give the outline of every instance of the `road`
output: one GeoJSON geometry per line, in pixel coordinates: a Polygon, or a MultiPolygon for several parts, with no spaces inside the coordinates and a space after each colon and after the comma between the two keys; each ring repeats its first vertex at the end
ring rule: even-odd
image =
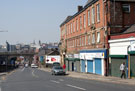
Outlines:
{"type": "Polygon", "coordinates": [[[42,71],[37,69],[31,68],[22,68],[15,71],[15,72],[7,76],[6,79],[0,82],[0,91],[134,91],[135,87],[135,86],[131,86],[125,85],[115,84],[103,82],[90,80],[81,79],[66,77],[68,76],[52,76],[51,73],[42,71]]]}

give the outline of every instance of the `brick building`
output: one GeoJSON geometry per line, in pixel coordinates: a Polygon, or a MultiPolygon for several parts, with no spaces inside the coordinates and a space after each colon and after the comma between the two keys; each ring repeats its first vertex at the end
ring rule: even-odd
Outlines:
{"type": "Polygon", "coordinates": [[[131,25],[135,23],[135,18],[133,18],[135,15],[135,0],[88,0],[88,1],[84,7],[82,6],[78,6],[78,12],[71,16],[68,16],[64,22],[60,25],[61,31],[61,53],[62,59],[60,60],[64,60],[64,57],[66,57],[68,61],[65,61],[65,62],[69,68],[67,69],[73,71],[74,71],[74,68],[78,68],[80,67],[80,71],[82,72],[86,72],[98,74],[103,75],[107,75],[108,71],[108,47],[109,49],[108,41],[110,34],[112,34],[119,33],[123,31],[123,29],[127,28],[131,25]],[[76,64],[76,57],[80,59],[80,64],[79,66],[78,61],[76,64]],[[80,56],[75,56],[75,55],[79,55],[80,56]],[[72,58],[72,61],[69,60],[72,58]]]}

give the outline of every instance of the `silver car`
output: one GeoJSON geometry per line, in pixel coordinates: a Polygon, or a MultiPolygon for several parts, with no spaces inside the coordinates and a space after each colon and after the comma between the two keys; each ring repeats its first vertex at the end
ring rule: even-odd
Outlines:
{"type": "Polygon", "coordinates": [[[65,75],[65,70],[60,66],[54,66],[52,69],[52,75],[65,75]]]}

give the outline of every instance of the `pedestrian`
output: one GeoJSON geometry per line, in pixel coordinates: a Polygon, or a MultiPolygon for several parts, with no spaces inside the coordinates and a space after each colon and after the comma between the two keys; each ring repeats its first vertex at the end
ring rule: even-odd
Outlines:
{"type": "Polygon", "coordinates": [[[63,67],[64,71],[66,69],[66,65],[64,63],[63,67]]]}
{"type": "Polygon", "coordinates": [[[126,72],[125,74],[126,70],[126,66],[124,61],[120,66],[121,76],[121,80],[123,77],[123,75],[126,80],[126,72]]]}

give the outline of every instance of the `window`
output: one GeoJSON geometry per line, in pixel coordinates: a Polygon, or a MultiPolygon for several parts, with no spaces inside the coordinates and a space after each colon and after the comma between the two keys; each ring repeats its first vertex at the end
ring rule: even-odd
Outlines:
{"type": "Polygon", "coordinates": [[[82,19],[80,15],[80,31],[82,28],[82,19]]]}
{"type": "Polygon", "coordinates": [[[65,35],[67,35],[67,25],[65,25],[65,35]]]}
{"type": "Polygon", "coordinates": [[[90,10],[88,10],[88,26],[90,26],[90,10]]]}
{"type": "Polygon", "coordinates": [[[93,32],[92,37],[92,44],[96,43],[95,42],[95,34],[93,32]]]}
{"type": "Polygon", "coordinates": [[[100,22],[100,5],[98,3],[97,8],[97,22],[100,22]]]}
{"type": "Polygon", "coordinates": [[[76,21],[76,29],[78,32],[78,18],[76,21]]]}
{"type": "Polygon", "coordinates": [[[75,32],[75,25],[73,20],[73,32],[75,32]]]}
{"type": "Polygon", "coordinates": [[[81,37],[80,39],[80,47],[81,45],[81,37]]]}
{"type": "Polygon", "coordinates": [[[86,44],[86,35],[85,37],[85,46],[86,44]]]}
{"type": "Polygon", "coordinates": [[[95,8],[93,6],[92,11],[92,24],[96,23],[95,22],[95,8]]]}
{"type": "Polygon", "coordinates": [[[75,48],[76,46],[76,38],[75,40],[75,48]]]}
{"type": "Polygon", "coordinates": [[[71,34],[72,32],[72,22],[70,28],[71,26],[71,34]]]}
{"type": "Polygon", "coordinates": [[[82,40],[81,43],[82,41],[82,45],[83,47],[83,43],[84,41],[82,36],[82,40]]]}
{"type": "Polygon", "coordinates": [[[100,41],[100,32],[97,32],[97,43],[101,42],[100,41]]]}
{"type": "Polygon", "coordinates": [[[70,23],[69,25],[69,35],[70,33],[70,23]]]}
{"type": "Polygon", "coordinates": [[[90,41],[91,37],[92,36],[88,35],[88,45],[90,45],[90,41]]]}
{"type": "Polygon", "coordinates": [[[84,28],[86,28],[86,15],[84,13],[84,28]]]}
{"type": "Polygon", "coordinates": [[[123,4],[122,9],[123,7],[123,12],[128,13],[130,13],[130,5],[126,4],[123,4]]]}
{"type": "Polygon", "coordinates": [[[76,31],[75,24],[75,20],[74,23],[74,33],[76,31]]]}

